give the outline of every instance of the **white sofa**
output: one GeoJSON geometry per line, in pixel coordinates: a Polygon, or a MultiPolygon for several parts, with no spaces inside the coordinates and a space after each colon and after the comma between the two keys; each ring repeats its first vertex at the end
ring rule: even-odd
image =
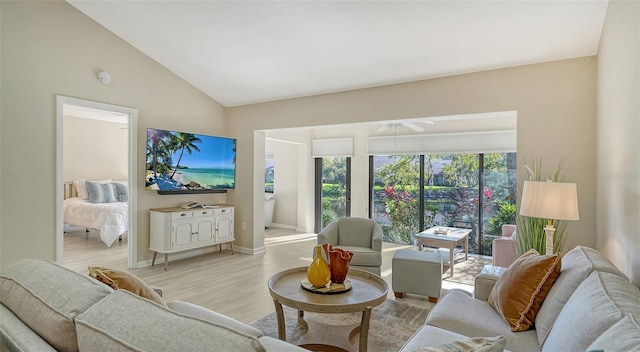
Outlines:
{"type": "Polygon", "coordinates": [[[113,290],[106,285],[88,276],[77,273],[49,261],[28,259],[20,261],[5,269],[0,276],[0,351],[200,351],[274,351],[283,352],[306,351],[301,348],[280,340],[262,335],[261,331],[236,320],[195,305],[179,301],[168,302],[165,306],[124,290],[113,290]]]}
{"type": "Polygon", "coordinates": [[[400,352],[414,352],[423,347],[435,346],[476,337],[486,337],[505,336],[507,351],[604,351],[608,352],[623,351],[640,351],[640,290],[630,282],[627,277],[598,252],[591,248],[578,246],[562,257],[560,275],[550,290],[535,319],[535,329],[522,332],[511,332],[509,326],[487,301],[488,295],[498,276],[486,272],[476,277],[476,297],[463,290],[453,289],[430,311],[425,323],[404,346],[400,352]]]}

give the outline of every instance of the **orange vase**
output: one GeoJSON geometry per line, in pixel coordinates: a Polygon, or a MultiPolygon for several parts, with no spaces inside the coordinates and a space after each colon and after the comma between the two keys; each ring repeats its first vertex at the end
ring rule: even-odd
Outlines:
{"type": "Polygon", "coordinates": [[[307,272],[307,276],[310,283],[315,287],[322,287],[327,285],[331,280],[331,273],[328,265],[325,261],[322,256],[322,246],[318,245],[316,248],[316,256],[310,265],[307,272]]]}
{"type": "Polygon", "coordinates": [[[345,281],[348,271],[348,267],[353,254],[352,252],[345,250],[340,248],[334,247],[330,244],[325,244],[323,246],[327,255],[329,259],[329,264],[331,276],[331,281],[335,283],[342,283],[345,281]]]}

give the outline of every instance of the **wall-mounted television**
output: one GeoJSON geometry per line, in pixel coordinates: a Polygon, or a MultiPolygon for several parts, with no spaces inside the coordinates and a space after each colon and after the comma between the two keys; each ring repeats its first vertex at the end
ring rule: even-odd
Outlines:
{"type": "Polygon", "coordinates": [[[161,194],[204,193],[211,193],[224,192],[235,187],[236,153],[236,139],[223,137],[148,128],[147,133],[146,156],[145,189],[156,191],[161,194]]]}

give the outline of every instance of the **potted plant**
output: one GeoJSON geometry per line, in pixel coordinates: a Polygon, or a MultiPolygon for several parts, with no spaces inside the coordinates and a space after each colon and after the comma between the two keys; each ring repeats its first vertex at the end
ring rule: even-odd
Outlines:
{"type": "MultiPolygon", "coordinates": [[[[540,253],[545,253],[546,237],[544,229],[547,219],[536,218],[524,216],[516,214],[516,256],[518,257],[531,249],[535,249],[540,253]]],[[[536,162],[534,159],[533,168],[526,165],[525,166],[529,181],[543,181],[558,182],[563,164],[563,160],[560,160],[558,166],[554,171],[551,177],[542,179],[541,174],[541,161],[536,162]]],[[[563,220],[553,220],[553,224],[556,230],[553,240],[553,244],[554,252],[561,252],[566,240],[566,229],[567,223],[563,220]]]]}

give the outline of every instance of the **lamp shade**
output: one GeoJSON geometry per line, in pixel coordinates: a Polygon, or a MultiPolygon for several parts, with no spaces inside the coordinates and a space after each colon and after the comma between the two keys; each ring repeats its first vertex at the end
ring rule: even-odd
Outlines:
{"type": "Polygon", "coordinates": [[[577,187],[575,183],[550,182],[532,181],[525,181],[524,184],[520,209],[520,215],[539,218],[558,220],[579,220],[579,216],[577,196],[577,187]]]}

